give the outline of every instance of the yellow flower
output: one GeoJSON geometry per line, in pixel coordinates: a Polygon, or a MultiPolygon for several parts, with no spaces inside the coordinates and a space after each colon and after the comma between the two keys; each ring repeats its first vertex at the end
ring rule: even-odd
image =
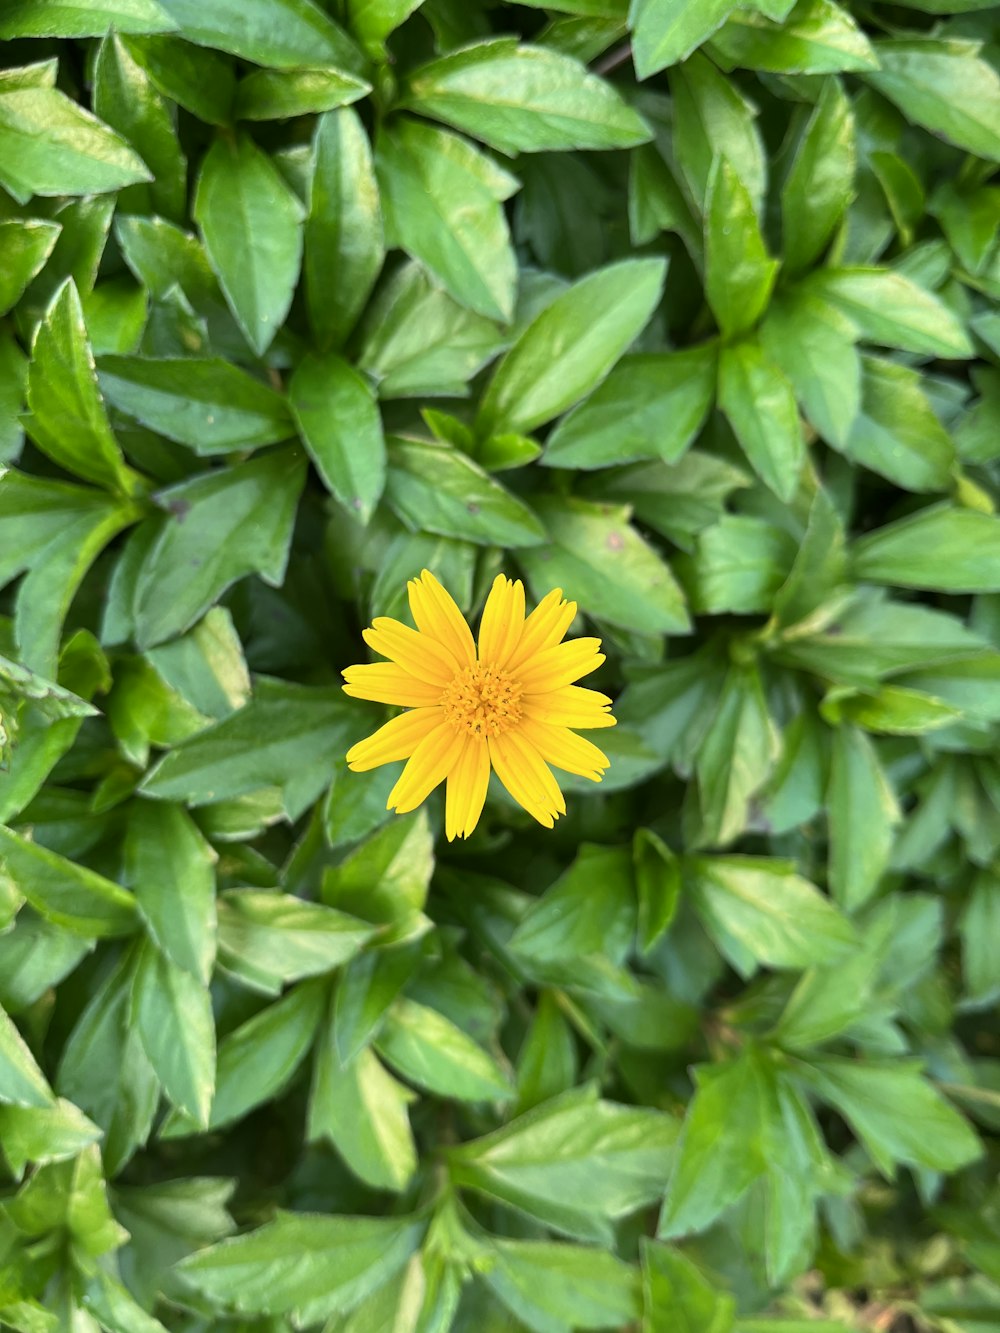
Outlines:
{"type": "Polygon", "coordinates": [[[573,684],[603,663],[599,638],[562,641],[578,607],[553,589],[527,617],[523,584],[498,575],[483,610],[477,647],[468,624],[444,586],[426,569],[407,585],[415,630],[389,617],[376,618],[363,636],[368,646],[388,662],[348,667],[344,672],[346,694],[408,709],[347,752],[348,767],[359,773],[406,757],[408,761],[386,804],[400,814],[413,810],[446,778],[446,837],[469,837],[480,819],[492,767],[512,797],[546,828],[567,808],[549,765],[599,781],[610,762],[600,749],[571,730],[615,726],[608,696],[573,684]]]}

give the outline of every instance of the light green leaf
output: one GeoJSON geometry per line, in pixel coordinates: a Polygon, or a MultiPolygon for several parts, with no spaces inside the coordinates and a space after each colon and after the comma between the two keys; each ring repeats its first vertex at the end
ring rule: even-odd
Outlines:
{"type": "Polygon", "coordinates": [[[338,348],[351,331],[367,301],[383,262],[385,252],[381,206],[370,145],[362,122],[353,110],[330,111],[318,120],[314,142],[314,165],[309,209],[304,232],[304,274],[308,314],[313,331],[322,347],[338,348]],[[335,280],[337,297],[331,300],[332,284],[335,280]]]}
{"type": "Polygon", "coordinates": [[[262,69],[251,72],[238,83],[234,113],[237,119],[256,121],[291,119],[298,116],[326,112],[357,101],[371,91],[371,86],[361,79],[336,68],[318,67],[293,70],[262,69]]]}
{"type": "Polygon", "coordinates": [[[450,446],[410,439],[391,438],[388,450],[389,472],[386,485],[386,501],[412,532],[431,532],[484,545],[519,547],[536,545],[545,539],[545,526],[525,504],[480,468],[469,456],[450,446]]]}
{"type": "Polygon", "coordinates": [[[179,27],[182,36],[188,41],[225,51],[259,65],[281,69],[323,64],[354,72],[360,65],[360,53],[340,27],[312,0],[159,0],[179,27]]]}
{"type": "Polygon", "coordinates": [[[957,461],[951,439],[937,417],[921,385],[921,375],[909,368],[881,358],[863,357],[862,362],[862,396],[859,414],[843,445],[843,451],[856,462],[887,478],[906,490],[917,492],[949,490],[957,461]]]}
{"type": "Polygon", "coordinates": [[[731,1295],[718,1289],[683,1251],[642,1237],[641,1246],[645,1315],[644,1333],[730,1333],[734,1323],[735,1301],[731,1295]]]}
{"type": "Polygon", "coordinates": [[[125,876],[136,897],[137,905],[158,948],[177,967],[188,971],[206,987],[210,979],[216,950],[215,867],[217,857],[183,806],[139,800],[130,807],[125,848],[125,876]]]}
{"type": "Polygon", "coordinates": [[[534,1333],[567,1333],[572,1329],[600,1329],[629,1326],[640,1311],[638,1276],[635,1270],[607,1251],[543,1241],[510,1240],[494,1238],[484,1260],[483,1280],[492,1292],[534,1333]]]}
{"type": "Polygon", "coordinates": [[[298,1324],[314,1323],[336,1313],[346,1312],[396,1273],[418,1246],[424,1227],[409,1218],[374,1218],[279,1212],[274,1220],[252,1232],[209,1247],[181,1262],[180,1269],[188,1283],[218,1306],[253,1314],[293,1314],[298,1324]]]}
{"type": "Polygon", "coordinates": [[[286,893],[248,888],[228,891],[218,901],[220,962],[230,971],[278,995],[283,984],[310,976],[328,974],[356,955],[375,932],[367,923],[321,904],[307,902],[286,893]]]}
{"type": "Polygon", "coordinates": [[[803,1081],[839,1112],[857,1134],[882,1174],[892,1179],[896,1163],[952,1172],[981,1156],[982,1147],[974,1131],[921,1073],[921,1066],[915,1062],[878,1063],[872,1060],[860,1062],[839,1058],[823,1058],[796,1069],[803,1081]],[[906,1116],[895,1114],[900,1106],[908,1108],[906,1116]]]}
{"type": "Polygon", "coordinates": [[[763,346],[790,381],[805,416],[822,438],[837,448],[844,448],[861,409],[862,381],[862,362],[855,345],[857,332],[853,322],[836,307],[799,290],[781,297],[770,305],[761,333],[763,346]]]}
{"type": "Polygon", "coordinates": [[[753,210],[760,211],[766,184],[767,169],[763,145],[755,124],[756,108],[732,79],[727,79],[707,57],[698,53],[670,73],[670,85],[673,96],[672,137],[673,156],[698,210],[707,215],[707,190],[717,159],[728,162],[739,184],[751,200],[753,210]]]}
{"type": "Polygon", "coordinates": [[[806,125],[781,192],[782,233],[784,245],[783,263],[788,273],[797,273],[807,269],[823,253],[851,202],[854,186],[856,159],[854,112],[840,84],[836,79],[826,79],[819,99],[806,125]]]}
{"type": "Polygon", "coordinates": [[[758,475],[780,500],[788,502],[798,488],[805,450],[793,386],[777,363],[768,354],[759,339],[752,337],[723,347],[719,367],[719,407],[728,419],[745,454],[758,475]]]}
{"type": "Polygon", "coordinates": [[[848,956],[858,941],[850,922],[814,885],[797,874],[793,863],[765,858],[731,856],[697,858],[689,864],[695,906],[711,935],[740,971],[740,957],[728,947],[732,939],[759,964],[776,968],[798,968],[835,962],[848,956]]]}
{"type": "Polygon", "coordinates": [[[385,486],[386,452],[379,409],[367,380],[340,356],[308,354],[299,364],[289,384],[290,403],[304,443],[326,486],[345,508],[358,514],[362,522],[368,522],[385,486]]]}
{"type": "Polygon", "coordinates": [[[752,9],[746,13],[736,12],[712,39],[711,52],[727,70],[733,66],[781,74],[827,74],[845,70],[860,71],[877,69],[879,62],[868,39],[845,9],[831,0],[799,0],[783,23],[775,23],[752,9]]]}
{"type": "Polygon", "coordinates": [[[0,19],[0,41],[23,37],[89,37],[105,35],[111,27],[121,33],[142,32],[165,32],[174,29],[175,24],[158,0],[9,0],[0,19]]]}
{"type": "Polygon", "coordinates": [[[35,909],[48,920],[86,938],[104,938],[131,934],[138,927],[138,916],[134,898],[119,886],[102,876],[44,847],[37,845],[21,834],[0,825],[0,866],[35,909]]]}
{"type": "Polygon", "coordinates": [[[322,1034],[317,1053],[313,1086],[309,1102],[308,1137],[313,1140],[325,1137],[331,1141],[352,1171],[371,1188],[399,1192],[407,1187],[417,1168],[417,1153],[406,1107],[417,1097],[392,1077],[369,1049],[360,1050],[348,1063],[342,1063],[337,1053],[331,1030],[322,1034]]]}
{"type": "MultiPolygon", "coordinates": [[[[232,139],[216,139],[203,162],[192,212],[200,227],[208,256],[234,316],[252,348],[261,356],[268,349],[287,314],[298,277],[302,250],[302,225],[306,211],[273,163],[247,136],[232,139]]],[[[194,7],[203,12],[201,0],[194,7]]]]}
{"type": "Polygon", "coordinates": [[[101,194],[152,179],[148,168],[126,142],[105,125],[54,87],[28,87],[6,91],[0,86],[0,183],[20,202],[25,203],[33,195],[53,196],[101,194]]]}
{"type": "Polygon", "coordinates": [[[624,148],[644,142],[651,136],[648,127],[611,86],[587,71],[579,62],[550,48],[519,44],[517,39],[501,37],[454,51],[416,70],[407,81],[404,103],[409,109],[442,121],[476,137],[504,153],[624,148]]]}
{"type": "Polygon", "coordinates": [[[806,290],[836,305],[856,323],[862,339],[907,351],[948,358],[966,358],[972,355],[972,346],[960,320],[941,300],[902,274],[886,268],[831,268],[818,270],[807,278],[804,284],[806,290]]]}
{"type": "Polygon", "coordinates": [[[346,749],[356,730],[350,705],[337,687],[312,687],[260,677],[252,700],[243,708],[172,750],[152,769],[142,784],[142,793],[158,800],[179,800],[193,807],[210,804],[276,786],[282,789],[285,806],[293,819],[315,801],[326,785],[331,756],[346,749]]]}
{"type": "Polygon", "coordinates": [[[628,522],[628,510],[619,506],[601,505],[580,499],[552,497],[538,504],[540,517],[549,535],[551,543],[521,551],[518,557],[537,601],[554,586],[561,586],[576,598],[585,612],[611,624],[645,633],[686,633],[690,626],[682,594],[668,565],[628,522]]]}
{"type": "Polygon", "coordinates": [[[96,372],[76,285],[69,278],[59,289],[37,331],[32,347],[27,386],[27,400],[32,413],[27,428],[36,445],[57,464],[84,480],[124,494],[133,494],[143,485],[140,476],[127,466],[120,448],[112,432],[98,388],[96,372]]]}
{"type": "Polygon", "coordinates": [[[710,342],[678,352],[626,356],[593,393],[561,420],[548,437],[541,460],[545,466],[594,469],[644,458],[657,458],[674,463],[696,438],[713,403],[716,383],[717,348],[710,342]]]}
{"type": "Polygon", "coordinates": [[[507,1073],[494,1058],[449,1020],[435,1010],[401,997],[388,1011],[383,1028],[375,1044],[380,1055],[406,1079],[441,1097],[467,1101],[486,1101],[509,1100],[514,1094],[507,1073]]]}
{"type": "Polygon", "coordinates": [[[950,592],[1000,592],[1000,520],[988,514],[941,504],[923,510],[877,529],[858,540],[854,547],[853,566],[856,578],[875,582],[950,592]]]}
{"type": "Polygon", "coordinates": [[[57,241],[62,227],[58,222],[39,219],[25,219],[13,218],[0,221],[0,307],[0,314],[6,314],[14,307],[31,281],[44,265],[57,241]]]}
{"type": "Polygon", "coordinates": [[[705,215],[705,295],[725,338],[745,333],[755,325],[767,307],[779,264],[768,256],[756,218],[751,197],[732,166],[724,157],[714,163],[706,188],[705,215]]]}
{"type": "Polygon", "coordinates": [[[830,780],[827,803],[830,832],[830,884],[835,897],[847,911],[854,911],[871,897],[888,865],[894,838],[894,826],[899,823],[901,816],[893,789],[880,763],[874,743],[854,726],[839,727],[834,736],[830,780]]]}
{"type": "Polygon", "coordinates": [[[114,406],[165,437],[192,448],[201,455],[247,450],[289,438],[295,432],[288,409],[281,395],[227,361],[217,358],[182,358],[161,360],[129,356],[104,356],[98,365],[102,392],[114,406]]]}
{"type": "Polygon", "coordinates": [[[517,268],[501,203],[518,187],[515,180],[458,135],[404,117],[383,128],[376,145],[376,167],[387,237],[428,269],[454,299],[480,315],[509,322],[513,314],[517,268]]]}
{"type": "Polygon", "coordinates": [[[131,999],[131,1018],[148,1059],[155,1070],[169,1099],[202,1127],[207,1127],[215,1084],[215,1031],[210,994],[199,979],[174,964],[148,940],[139,955],[131,999]]]}
{"type": "Polygon", "coordinates": [[[557,297],[530,322],[500,362],[483,399],[476,425],[481,436],[507,430],[526,434],[572,406],[599,384],[642,330],[659,302],[665,276],[665,261],[658,259],[637,259],[610,265],[585,277],[557,297]]]}
{"type": "Polygon", "coordinates": [[[737,0],[632,0],[629,17],[633,28],[634,58],[638,78],[643,79],[688,57],[719,28],[735,6],[737,0]]]}
{"type": "Polygon", "coordinates": [[[156,645],[189,629],[231,584],[253,572],[275,587],[284,577],[297,503],[305,481],[306,459],[299,449],[285,449],[197,476],[159,493],[158,502],[168,515],[138,575],[135,594],[136,638],[141,647],[156,645]]]}
{"type": "Polygon", "coordinates": [[[48,1107],[53,1105],[54,1097],[43,1074],[29,1048],[11,1018],[0,1008],[0,1103],[34,1107],[48,1107]]]}
{"type": "Polygon", "coordinates": [[[930,37],[879,40],[874,45],[880,68],[864,76],[880,92],[898,106],[908,120],[989,161],[1000,161],[1000,78],[990,64],[976,54],[976,48],[960,41],[951,43],[930,37]]]}
{"type": "Polygon", "coordinates": [[[453,1182],[513,1207],[565,1234],[607,1244],[613,1236],[612,1222],[659,1198],[666,1182],[678,1126],[671,1118],[647,1108],[620,1106],[597,1098],[596,1089],[590,1084],[554,1098],[485,1137],[468,1142],[448,1153],[449,1171],[453,1182]]]}

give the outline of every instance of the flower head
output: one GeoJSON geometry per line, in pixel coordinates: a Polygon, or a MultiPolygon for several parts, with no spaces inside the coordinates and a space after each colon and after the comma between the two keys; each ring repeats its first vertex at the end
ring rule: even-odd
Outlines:
{"type": "Polygon", "coordinates": [[[610,762],[600,749],[574,731],[614,726],[609,697],[572,683],[592,672],[604,661],[599,638],[562,641],[578,609],[555,588],[526,616],[523,584],[497,575],[484,608],[477,644],[458,606],[433,574],[426,569],[407,585],[416,630],[388,617],[376,618],[362,637],[387,662],[349,667],[344,672],[346,694],[407,709],[349,751],[346,759],[352,771],[364,771],[404,758],[408,760],[386,806],[401,814],[417,807],[446,779],[446,832],[449,840],[470,835],[480,820],[492,767],[513,798],[546,828],[567,808],[550,766],[599,781],[610,762]]]}

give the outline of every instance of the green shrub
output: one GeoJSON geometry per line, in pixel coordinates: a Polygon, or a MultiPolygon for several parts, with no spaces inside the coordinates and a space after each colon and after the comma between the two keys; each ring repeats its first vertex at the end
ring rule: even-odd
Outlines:
{"type": "Polygon", "coordinates": [[[972,0],[349,0],[3,0],[0,18],[0,1251],[0,1325],[25,1332],[563,1333],[588,1328],[654,1333],[987,1333],[1000,1327],[1000,1044],[1000,519],[1000,187],[1000,8],[972,0]],[[442,788],[410,814],[385,811],[400,764],[352,773],[344,755],[391,714],[342,690],[341,670],[368,660],[361,630],[378,615],[407,620],[406,581],[430,569],[474,625],[497,574],[523,579],[531,606],[557,586],[580,607],[570,637],[601,637],[606,660],[585,683],[613,698],[618,726],[595,734],[611,763],[601,785],[560,773],[566,815],[546,829],[495,783],[472,836],[447,840],[442,788]]]}

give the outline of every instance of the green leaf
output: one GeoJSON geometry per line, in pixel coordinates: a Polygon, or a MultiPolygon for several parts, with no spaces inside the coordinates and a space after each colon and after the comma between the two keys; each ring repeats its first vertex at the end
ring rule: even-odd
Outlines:
{"type": "Polygon", "coordinates": [[[183,632],[193,625],[229,586],[253,572],[275,587],[284,578],[297,502],[305,481],[306,463],[301,451],[286,449],[194,477],[158,494],[157,501],[168,514],[139,574],[135,591],[136,638],[142,648],[154,645],[183,632]]]}
{"type": "Polygon", "coordinates": [[[182,806],[139,800],[130,807],[125,848],[125,875],[153,940],[166,958],[207,986],[210,979],[216,950],[215,853],[182,806]]]}
{"type": "Polygon", "coordinates": [[[553,300],[527,326],[498,365],[481,404],[476,426],[481,436],[507,430],[526,434],[572,406],[600,383],[645,326],[659,302],[665,276],[665,262],[659,259],[638,259],[612,264],[582,279],[553,300]]]}
{"type": "Polygon", "coordinates": [[[992,66],[976,54],[976,48],[966,43],[925,38],[882,39],[874,44],[880,68],[865,75],[866,80],[898,106],[908,120],[989,161],[1000,161],[1000,78],[992,66]]]}
{"type": "Polygon", "coordinates": [[[183,37],[188,41],[225,51],[257,64],[278,69],[327,64],[352,72],[359,67],[360,53],[340,27],[312,0],[208,0],[159,0],[179,27],[183,37]]]}
{"type": "Polygon", "coordinates": [[[517,1114],[527,1111],[572,1088],[577,1080],[578,1060],[574,1033],[554,991],[542,990],[539,995],[532,1021],[518,1054],[517,1069],[518,1096],[516,1106],[517,1114]]]}
{"type": "Polygon", "coordinates": [[[75,1157],[100,1137],[100,1131],[72,1102],[59,1098],[44,1108],[0,1104],[0,1142],[4,1158],[16,1177],[21,1177],[28,1163],[40,1164],[64,1162],[75,1157]]]}
{"type": "Polygon", "coordinates": [[[974,1004],[989,1004],[1000,991],[1000,969],[996,951],[993,947],[1000,915],[1000,880],[991,871],[983,871],[977,876],[961,917],[960,927],[962,942],[962,973],[967,996],[974,1004]]]}
{"type": "Polygon", "coordinates": [[[32,414],[27,427],[34,441],[53,461],[79,477],[113,491],[134,494],[142,481],[126,464],[120,448],[112,432],[98,388],[95,364],[88,340],[79,296],[71,278],[59,289],[36,333],[28,373],[27,398],[32,414]]]}
{"type": "Polygon", "coordinates": [[[335,68],[318,67],[313,69],[285,70],[256,69],[238,83],[234,113],[236,118],[255,121],[288,119],[297,116],[326,112],[355,102],[371,91],[371,86],[359,78],[335,68]]]}
{"type": "Polygon", "coordinates": [[[269,890],[239,889],[226,892],[218,903],[220,962],[230,971],[277,995],[283,984],[310,976],[328,974],[356,955],[375,932],[363,921],[320,904],[306,902],[289,894],[269,890]]]}
{"type": "Polygon", "coordinates": [[[879,528],[860,539],[854,546],[853,567],[857,579],[951,592],[1000,592],[1000,521],[989,515],[941,503],[879,528]]]}
{"type": "Polygon", "coordinates": [[[495,1059],[449,1020],[435,1010],[405,998],[396,1000],[387,1013],[384,1026],[375,1044],[379,1054],[406,1079],[441,1097],[467,1101],[494,1101],[511,1099],[513,1092],[508,1075],[495,1059]]]}
{"type": "Polygon", "coordinates": [[[873,742],[855,727],[844,726],[834,733],[829,792],[827,800],[830,831],[829,874],[831,888],[836,898],[847,911],[854,911],[871,897],[888,865],[894,838],[894,828],[901,816],[892,787],[882,768],[873,742]]]}
{"type": "Polygon", "coordinates": [[[298,1323],[314,1323],[330,1315],[348,1311],[400,1269],[419,1244],[424,1227],[409,1218],[373,1218],[278,1212],[274,1220],[246,1235],[224,1241],[194,1254],[178,1267],[188,1283],[217,1306],[253,1314],[292,1314],[298,1323]]]}
{"type": "Polygon", "coordinates": [[[798,488],[805,450],[793,386],[776,361],[772,360],[759,339],[753,337],[722,347],[719,368],[719,407],[728,419],[745,454],[760,478],[781,500],[788,502],[798,488]]]}
{"type": "Polygon", "coordinates": [[[158,0],[10,0],[0,18],[0,41],[23,37],[81,37],[104,36],[112,26],[119,32],[162,32],[172,30],[175,25],[158,0]]]}
{"type": "Polygon", "coordinates": [[[767,307],[779,264],[768,256],[757,222],[751,197],[728,160],[716,159],[706,187],[705,220],[705,240],[706,296],[724,337],[731,337],[745,332],[755,325],[767,307]]]}
{"type": "Polygon", "coordinates": [[[590,1084],[544,1103],[489,1135],[466,1143],[448,1154],[449,1171],[453,1182],[511,1206],[552,1228],[578,1238],[609,1244],[613,1235],[611,1223],[660,1198],[669,1172],[672,1149],[677,1136],[677,1123],[661,1113],[645,1108],[620,1106],[597,1098],[596,1089],[590,1084]]]}
{"type": "Polygon", "coordinates": [[[794,863],[755,857],[731,856],[698,858],[689,865],[695,907],[716,943],[740,971],[743,951],[759,964],[775,968],[798,968],[833,963],[848,957],[858,940],[848,919],[812,884],[796,873],[794,863]]]}
{"type": "Polygon", "coordinates": [[[596,1329],[627,1326],[638,1315],[640,1306],[637,1274],[631,1267],[606,1251],[542,1241],[493,1239],[484,1262],[483,1282],[533,1333],[568,1333],[572,1329],[596,1329]]]}
{"type": "Polygon", "coordinates": [[[720,27],[735,6],[737,0],[631,0],[630,21],[633,27],[634,59],[637,74],[640,79],[647,78],[664,68],[687,58],[720,27]]]}
{"type": "MultiPolygon", "coordinates": [[[[301,983],[275,1003],[257,1013],[221,1040],[218,1050],[215,1094],[211,1104],[208,1127],[214,1129],[240,1119],[257,1106],[278,1096],[291,1080],[312,1044],[321,1018],[324,994],[319,984],[311,981],[301,983]]],[[[198,1132],[198,1121],[174,1111],[166,1120],[161,1131],[161,1138],[174,1138],[198,1132]]]]}
{"type": "Polygon", "coordinates": [[[349,703],[338,688],[311,687],[260,677],[252,700],[243,708],[170,751],[150,772],[142,784],[142,793],[157,800],[179,800],[194,807],[227,800],[274,786],[282,788],[284,805],[293,819],[315,801],[327,784],[330,756],[346,749],[356,729],[349,703]]]}
{"type": "Polygon", "coordinates": [[[761,331],[762,342],[766,351],[790,381],[805,416],[821,437],[838,449],[844,449],[861,410],[862,382],[862,362],[855,345],[857,333],[852,321],[836,307],[802,292],[794,291],[771,304],[761,331]]]}
{"type": "Polygon", "coordinates": [[[862,400],[859,414],[843,445],[844,452],[851,458],[908,490],[917,492],[949,490],[957,462],[951,439],[937,417],[921,385],[921,376],[909,368],[881,358],[863,357],[862,362],[862,400]]]}
{"type": "Polygon", "coordinates": [[[0,314],[6,314],[13,308],[37,273],[41,270],[56,244],[62,227],[58,222],[39,219],[15,219],[0,220],[0,259],[2,266],[0,273],[0,314]]]}
{"type": "Polygon", "coordinates": [[[645,1321],[643,1333],[730,1333],[734,1324],[735,1302],[732,1296],[719,1290],[682,1251],[642,1237],[641,1243],[645,1321]]]}
{"type": "Polygon", "coordinates": [[[146,72],[154,86],[165,96],[208,124],[229,127],[236,83],[232,62],[211,51],[202,49],[176,37],[166,36],[130,37],[124,45],[146,72]]]}
{"type": "Polygon", "coordinates": [[[150,942],[146,942],[139,956],[131,1000],[131,1018],[148,1059],[155,1070],[169,1099],[203,1127],[207,1127],[215,1085],[215,1030],[210,996],[202,982],[189,972],[175,965],[150,942]]]}
{"type": "Polygon", "coordinates": [[[309,1106],[308,1135],[310,1139],[329,1138],[352,1171],[371,1188],[399,1192],[408,1186],[417,1168],[417,1152],[406,1109],[417,1097],[391,1076],[369,1048],[359,1051],[348,1063],[342,1063],[329,1030],[320,1039],[309,1106]]]}
{"type": "Polygon", "coordinates": [[[340,356],[310,354],[299,364],[289,384],[290,403],[304,443],[326,486],[347,510],[356,511],[364,523],[369,521],[385,485],[386,453],[379,410],[368,381],[340,356]]]}
{"type": "Polygon", "coordinates": [[[379,59],[383,54],[384,41],[422,4],[423,0],[348,0],[348,10],[352,29],[373,59],[379,59]]]}
{"type": "Polygon", "coordinates": [[[385,253],[381,207],[369,140],[356,112],[347,109],[325,113],[318,122],[314,142],[314,166],[309,211],[304,230],[304,273],[307,305],[312,331],[322,346],[339,347],[354,326],[367,301],[382,265],[385,253]],[[331,277],[336,274],[337,300],[331,300],[331,277]]]}
{"type": "Polygon", "coordinates": [[[112,405],[165,437],[193,448],[197,454],[211,455],[246,450],[287,439],[295,432],[287,406],[280,394],[222,358],[182,358],[161,360],[132,356],[107,356],[100,358],[99,375],[102,390],[112,405]]]}
{"type": "Polygon", "coordinates": [[[363,326],[359,367],[376,380],[380,399],[421,396],[467,396],[467,382],[489,360],[498,353],[505,342],[498,325],[463,308],[434,283],[415,263],[402,266],[381,290],[371,306],[363,326]]]}
{"type": "Polygon", "coordinates": [[[376,168],[388,241],[402,248],[432,273],[454,299],[480,315],[509,322],[513,313],[516,279],[516,264],[501,203],[517,189],[515,180],[458,135],[403,117],[381,131],[376,146],[376,168]]]}
{"type": "Polygon", "coordinates": [[[861,1140],[877,1168],[891,1179],[896,1163],[951,1172],[981,1156],[982,1147],[974,1131],[921,1074],[921,1066],[914,1061],[883,1062],[824,1058],[799,1067],[797,1071],[804,1082],[842,1115],[861,1140]],[[901,1106],[908,1108],[905,1117],[893,1113],[901,1106]]]}
{"type": "Polygon", "coordinates": [[[102,1271],[98,1270],[88,1284],[83,1299],[84,1308],[94,1314],[100,1321],[102,1327],[113,1333],[167,1333],[166,1327],[158,1320],[144,1311],[125,1286],[102,1271]]]}
{"type": "Polygon", "coordinates": [[[651,136],[647,126],[610,85],[588,72],[580,62],[549,48],[519,44],[516,38],[501,37],[450,53],[416,70],[408,79],[403,104],[412,110],[442,121],[477,138],[504,153],[624,148],[644,142],[651,136]]]}
{"type": "Polygon", "coordinates": [[[657,458],[674,463],[697,437],[713,403],[716,383],[717,349],[712,342],[678,352],[626,356],[593,393],[559,422],[547,439],[542,461],[545,466],[592,469],[644,458],[657,458]]]}
{"type": "Polygon", "coordinates": [[[711,61],[699,53],[670,73],[670,85],[674,100],[672,144],[674,157],[690,195],[700,212],[707,217],[707,190],[718,159],[727,162],[739,185],[752,202],[752,210],[759,212],[765,190],[767,170],[763,146],[755,124],[756,109],[732,80],[726,78],[711,61]]]}
{"type": "Polygon", "coordinates": [[[646,633],[686,633],[690,627],[683,597],[668,565],[628,522],[627,508],[596,504],[580,499],[549,498],[537,506],[550,538],[550,543],[520,552],[518,557],[537,601],[556,585],[571,591],[586,612],[613,625],[646,633]]]}
{"type": "Polygon", "coordinates": [[[43,1074],[29,1048],[11,1018],[0,1008],[0,1103],[40,1108],[53,1106],[54,1097],[43,1074]]]}
{"type": "Polygon", "coordinates": [[[740,515],[723,515],[720,521],[706,528],[699,536],[693,558],[682,566],[693,608],[698,612],[712,615],[725,613],[750,614],[768,612],[778,590],[786,580],[795,552],[794,541],[787,531],[756,517],[740,515]]]}
{"type": "Polygon", "coordinates": [[[798,0],[788,17],[781,23],[771,21],[759,12],[735,13],[712,39],[712,54],[727,69],[733,66],[776,73],[821,75],[846,70],[877,70],[879,62],[867,38],[845,9],[831,0],[798,0]]]}
{"type": "Polygon", "coordinates": [[[6,91],[0,85],[0,182],[18,202],[26,203],[32,195],[55,196],[100,194],[152,179],[149,170],[127,143],[109,128],[54,87],[28,87],[6,91]]]}
{"type": "Polygon", "coordinates": [[[533,546],[544,540],[546,531],[539,519],[524,503],[487,474],[469,457],[453,447],[411,439],[391,438],[388,449],[389,471],[386,486],[386,501],[411,531],[435,533],[484,545],[533,546]]]}
{"type": "Polygon", "coordinates": [[[138,916],[133,896],[101,875],[33,842],[10,829],[0,826],[0,866],[35,909],[49,920],[87,938],[103,938],[132,934],[138,926],[138,916]]]}
{"type": "MultiPolygon", "coordinates": [[[[193,208],[209,258],[236,321],[256,353],[263,356],[286,317],[299,273],[302,249],[303,206],[269,158],[247,136],[215,140],[202,165],[193,208]]],[[[204,7],[199,0],[196,7],[200,13],[204,7]]]]}
{"type": "Polygon", "coordinates": [[[828,79],[806,125],[781,192],[782,233],[784,245],[783,264],[789,273],[801,273],[823,254],[851,202],[854,186],[856,157],[854,112],[837,79],[828,79]]]}
{"type": "Polygon", "coordinates": [[[187,191],[187,163],[179,142],[168,103],[156,88],[143,68],[134,58],[116,32],[102,40],[95,63],[93,104],[95,113],[111,128],[120,134],[139,154],[154,177],[149,186],[132,192],[136,197],[148,189],[148,197],[155,211],[167,217],[179,220],[184,217],[187,191]]]}
{"type": "MultiPolygon", "coordinates": [[[[395,947],[368,951],[353,959],[343,970],[337,984],[334,997],[333,1032],[339,1062],[346,1067],[371,1040],[381,1025],[385,1013],[402,988],[408,983],[421,960],[419,941],[411,942],[395,947]]],[[[423,890],[414,895],[416,900],[423,902],[423,890]]],[[[375,895],[383,891],[381,884],[375,895]]]]}
{"type": "Polygon", "coordinates": [[[942,301],[902,274],[885,268],[831,268],[815,271],[804,283],[806,290],[836,305],[857,324],[861,338],[906,351],[949,358],[966,358],[972,355],[972,347],[961,322],[942,301]]]}
{"type": "Polygon", "coordinates": [[[640,947],[647,954],[663,934],[669,929],[677,910],[681,888],[681,872],[679,860],[672,851],[652,829],[638,828],[633,843],[634,871],[638,904],[638,936],[640,947]]]}

